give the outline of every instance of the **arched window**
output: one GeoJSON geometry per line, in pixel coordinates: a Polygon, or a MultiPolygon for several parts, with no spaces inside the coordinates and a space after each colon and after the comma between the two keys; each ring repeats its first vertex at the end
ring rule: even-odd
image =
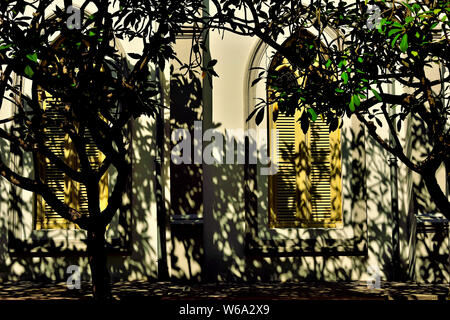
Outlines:
{"type": "MultiPolygon", "coordinates": [[[[308,133],[303,133],[299,120],[304,112],[308,112],[307,107],[295,111],[282,105],[284,103],[298,103],[301,96],[294,93],[301,91],[302,84],[307,80],[300,76],[280,54],[276,54],[270,64],[266,91],[269,104],[268,128],[275,130],[270,146],[271,157],[278,163],[278,172],[274,175],[269,177],[269,227],[274,228],[334,228],[342,226],[341,156],[340,129],[330,132],[324,115],[319,114],[315,120],[310,122],[308,133]],[[291,94],[286,96],[286,90],[291,94]]],[[[285,41],[283,45],[288,46],[299,44],[311,35],[305,32],[300,32],[285,41]]]]}
{"type": "MultiPolygon", "coordinates": [[[[80,170],[80,161],[74,145],[68,134],[63,128],[64,124],[68,122],[73,124],[77,131],[80,127],[75,123],[69,106],[58,98],[54,98],[50,93],[38,86],[34,86],[43,112],[42,134],[45,146],[56,156],[63,160],[72,170],[80,170]]],[[[52,188],[53,192],[60,200],[70,207],[85,215],[89,214],[87,193],[86,186],[69,178],[57,165],[38,153],[36,157],[37,166],[36,171],[41,181],[52,188]]],[[[36,208],[35,229],[73,229],[77,226],[63,218],[51,207],[45,201],[42,196],[36,194],[36,208]]],[[[104,155],[97,147],[87,127],[82,134],[78,132],[84,139],[84,148],[92,169],[98,169],[104,159],[104,155]]],[[[100,210],[106,209],[108,198],[108,172],[100,180],[99,188],[100,210]]],[[[63,62],[59,61],[42,61],[41,66],[50,72],[53,71],[57,72],[58,68],[64,68],[63,62]]],[[[65,38],[58,38],[53,45],[57,50],[63,46],[65,38]]],[[[83,40],[79,45],[88,47],[89,43],[83,40]]]]}

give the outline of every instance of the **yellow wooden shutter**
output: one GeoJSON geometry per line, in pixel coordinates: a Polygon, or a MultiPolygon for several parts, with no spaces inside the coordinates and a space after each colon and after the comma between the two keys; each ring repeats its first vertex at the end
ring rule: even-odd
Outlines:
{"type": "Polygon", "coordinates": [[[311,210],[311,216],[307,218],[304,224],[308,227],[337,227],[342,223],[341,204],[340,143],[340,128],[330,134],[328,124],[319,116],[316,121],[310,123],[310,129],[308,132],[308,143],[309,153],[310,173],[307,178],[310,190],[311,210]]]}
{"type": "MultiPolygon", "coordinates": [[[[86,153],[93,169],[98,169],[105,157],[103,153],[99,150],[95,144],[90,132],[86,129],[85,137],[86,141],[86,153]]],[[[85,214],[89,214],[87,193],[86,186],[81,183],[77,191],[77,209],[80,213],[85,214]]],[[[108,177],[107,172],[102,178],[99,185],[100,191],[99,198],[100,196],[100,210],[104,210],[107,206],[108,194],[108,177]]]]}
{"type": "MultiPolygon", "coordinates": [[[[79,168],[79,160],[73,144],[71,140],[61,127],[64,117],[62,112],[66,105],[50,96],[47,92],[41,91],[39,95],[45,95],[42,99],[42,106],[47,117],[52,120],[45,127],[44,132],[46,140],[45,143],[48,148],[67,163],[70,167],[76,170],[79,168]]],[[[69,178],[65,174],[46,158],[40,157],[38,161],[40,177],[41,181],[50,186],[54,191],[57,197],[66,204],[83,214],[89,215],[87,194],[85,185],[76,182],[69,178]]],[[[41,196],[37,195],[37,208],[36,229],[64,229],[77,228],[77,226],[61,217],[49,206],[41,196]]],[[[97,169],[104,159],[104,155],[97,148],[88,130],[85,136],[87,141],[86,146],[86,151],[92,167],[97,169]]],[[[100,195],[100,210],[106,209],[108,197],[108,175],[106,172],[99,183],[100,195]]]]}
{"type": "MultiPolygon", "coordinates": [[[[42,106],[46,116],[50,120],[47,124],[44,130],[45,140],[45,146],[57,156],[63,159],[66,157],[67,138],[65,133],[60,126],[63,120],[62,110],[64,106],[61,102],[53,98],[47,93],[41,91],[39,95],[45,95],[42,100],[42,106]]],[[[66,189],[67,185],[64,172],[58,168],[45,157],[40,157],[39,161],[39,170],[41,181],[52,188],[58,199],[64,202],[67,197],[66,189]]],[[[39,194],[37,197],[37,210],[36,229],[43,229],[66,228],[70,227],[68,221],[59,216],[45,201],[39,194]]]]}
{"type": "MultiPolygon", "coordinates": [[[[278,109],[277,103],[272,103],[269,113],[269,127],[276,130],[275,141],[272,142],[271,150],[274,154],[279,167],[277,174],[269,177],[269,227],[274,228],[296,227],[311,228],[334,228],[342,225],[341,188],[341,168],[340,133],[339,129],[330,134],[328,126],[322,117],[318,117],[315,122],[311,122],[307,136],[303,133],[297,120],[302,115],[298,110],[294,116],[287,116],[283,113],[278,114],[277,121],[273,122],[273,112],[278,109]]],[[[272,90],[269,85],[269,97],[272,90]]]]}
{"type": "Polygon", "coordinates": [[[269,195],[271,199],[270,214],[270,227],[278,227],[289,226],[295,223],[297,219],[296,210],[297,197],[296,174],[296,147],[295,122],[295,117],[279,114],[276,123],[273,124],[276,131],[275,141],[275,156],[278,166],[278,173],[269,177],[269,195]]]}

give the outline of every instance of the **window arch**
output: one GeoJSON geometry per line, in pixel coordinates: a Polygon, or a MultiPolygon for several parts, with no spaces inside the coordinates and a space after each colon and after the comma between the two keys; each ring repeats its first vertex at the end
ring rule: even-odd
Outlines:
{"type": "MultiPolygon", "coordinates": [[[[59,98],[54,97],[42,87],[33,83],[33,89],[36,93],[40,107],[43,113],[42,134],[46,148],[56,156],[62,160],[73,170],[80,170],[80,161],[74,145],[68,134],[63,128],[64,123],[73,123],[76,131],[80,130],[79,126],[73,118],[70,107],[59,98]]],[[[36,172],[41,182],[49,186],[59,200],[84,215],[89,215],[87,190],[85,185],[69,178],[57,165],[41,154],[36,154],[36,172]]],[[[75,229],[77,226],[63,218],[50,206],[46,202],[41,195],[36,194],[36,203],[35,229],[75,229]]],[[[82,134],[85,142],[84,147],[92,169],[98,169],[104,159],[104,155],[97,147],[88,128],[85,128],[82,134]]],[[[108,172],[102,176],[99,185],[100,210],[106,209],[108,198],[108,172]]],[[[64,62],[57,58],[56,53],[51,59],[42,61],[40,65],[48,72],[66,72],[58,69],[64,68],[64,62]]],[[[61,36],[52,43],[52,48],[57,50],[64,49],[64,43],[70,40],[61,36]]],[[[83,38],[80,42],[81,50],[89,48],[89,41],[83,38]]]]}

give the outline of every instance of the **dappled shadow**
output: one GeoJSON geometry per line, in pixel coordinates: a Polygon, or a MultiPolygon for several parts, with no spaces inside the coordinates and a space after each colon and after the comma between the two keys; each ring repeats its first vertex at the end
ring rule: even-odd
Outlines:
{"type": "MultiPolygon", "coordinates": [[[[67,271],[68,266],[73,265],[80,266],[80,274],[83,285],[89,285],[91,279],[86,250],[86,233],[82,230],[33,230],[35,211],[35,198],[33,194],[19,189],[13,188],[2,179],[0,186],[1,190],[1,216],[0,223],[1,233],[0,252],[1,258],[0,273],[2,281],[30,280],[43,281],[66,281],[70,275],[67,271]]],[[[121,207],[109,226],[107,233],[108,265],[113,281],[140,279],[153,279],[157,277],[155,244],[156,234],[156,226],[152,225],[150,219],[152,212],[156,212],[154,186],[154,147],[150,142],[154,140],[151,121],[143,118],[142,123],[138,123],[128,129],[134,132],[133,141],[133,183],[129,182],[128,193],[124,198],[121,207]]],[[[23,155],[16,156],[19,165],[24,168],[32,168],[32,162],[23,155]]],[[[110,184],[114,184],[115,172],[110,172],[110,184]]],[[[8,150],[7,146],[2,146],[2,150],[8,150]]]]}
{"type": "Polygon", "coordinates": [[[311,281],[307,283],[289,282],[256,282],[251,284],[235,283],[194,284],[188,285],[168,283],[156,283],[152,284],[135,282],[129,283],[120,283],[114,293],[118,297],[124,299],[131,299],[146,297],[150,295],[164,299],[188,299],[192,300],[199,299],[245,299],[300,300],[367,299],[371,300],[404,299],[445,299],[449,289],[444,285],[436,286],[419,285],[408,283],[381,282],[381,289],[368,290],[365,282],[350,282],[328,283],[311,281]]]}
{"type": "MultiPolygon", "coordinates": [[[[424,160],[431,152],[431,147],[428,142],[429,141],[427,129],[422,119],[413,114],[412,113],[410,122],[411,128],[411,156],[414,163],[417,163],[424,160]]],[[[413,208],[415,214],[420,213],[433,213],[438,211],[426,187],[423,179],[417,173],[413,173],[413,181],[412,185],[414,198],[413,199],[413,208]]]]}
{"type": "MultiPolygon", "coordinates": [[[[286,229],[291,235],[286,242],[276,238],[259,244],[259,248],[250,249],[249,268],[252,268],[253,281],[281,280],[286,281],[292,280],[327,281],[358,279],[366,272],[367,238],[367,231],[365,213],[365,203],[366,195],[364,183],[365,179],[364,148],[360,149],[364,140],[363,130],[354,132],[344,128],[343,130],[341,147],[342,157],[343,183],[342,187],[343,199],[343,218],[344,230],[319,228],[299,229],[286,229]],[[349,241],[339,241],[345,240],[345,236],[335,236],[344,232],[345,228],[352,228],[355,237],[349,241]],[[364,213],[357,213],[362,209],[364,213]]],[[[260,215],[267,216],[267,198],[259,196],[261,192],[257,185],[258,181],[264,189],[264,183],[258,175],[257,166],[248,166],[246,175],[247,222],[250,227],[264,228],[264,224],[258,223],[260,215]]],[[[256,230],[250,237],[253,241],[263,232],[256,230]]],[[[273,229],[269,234],[275,234],[273,229]]]]}
{"type": "MultiPolygon", "coordinates": [[[[181,73],[172,73],[170,81],[170,133],[182,129],[186,130],[191,138],[189,142],[191,153],[189,157],[191,163],[175,164],[170,161],[170,183],[171,197],[169,210],[171,215],[186,215],[201,214],[203,201],[202,194],[202,163],[195,163],[197,149],[202,147],[196,143],[195,121],[202,121],[202,87],[201,80],[196,77],[192,79],[181,73]]],[[[166,139],[166,145],[170,145],[169,153],[179,141],[173,141],[169,135],[166,139]]]]}
{"type": "MultiPolygon", "coordinates": [[[[283,283],[275,282],[259,282],[251,284],[222,283],[206,284],[178,284],[171,282],[124,281],[116,283],[112,291],[113,300],[140,302],[148,301],[187,300],[193,301],[198,300],[247,300],[251,299],[266,300],[361,300],[445,300],[448,294],[448,287],[444,285],[419,285],[411,283],[389,282],[381,282],[381,289],[374,289],[368,290],[364,282],[343,282],[335,283],[313,282],[303,283],[287,282],[283,283]]],[[[90,286],[82,286],[80,290],[67,290],[65,283],[23,282],[0,284],[0,301],[7,300],[14,300],[53,301],[62,299],[66,301],[90,299],[90,286]]]]}
{"type": "Polygon", "coordinates": [[[167,227],[170,235],[168,242],[168,264],[172,281],[201,281],[204,267],[203,230],[203,166],[201,158],[202,144],[203,83],[198,73],[187,73],[178,68],[174,61],[172,62],[171,72],[165,94],[170,102],[170,108],[166,122],[165,148],[166,159],[169,163],[164,178],[169,189],[166,195],[167,219],[168,223],[167,227]],[[178,157],[178,161],[174,160],[173,156],[178,157]],[[174,151],[181,146],[181,150],[174,151]]]}
{"type": "MultiPolygon", "coordinates": [[[[0,277],[1,281],[28,279],[55,281],[61,281],[67,279],[66,269],[70,265],[87,266],[87,259],[77,254],[68,253],[68,237],[83,247],[82,235],[74,230],[67,232],[62,230],[51,232],[56,236],[53,241],[48,239],[49,232],[43,230],[33,232],[33,223],[35,208],[35,197],[33,193],[11,186],[6,180],[0,179],[0,232],[1,236],[0,247],[0,277]]],[[[33,178],[33,158],[31,154],[25,154],[18,150],[12,150],[2,139],[0,147],[2,151],[3,160],[10,164],[18,173],[33,178]]],[[[88,276],[82,276],[83,280],[88,280],[88,276]]]]}
{"type": "MultiPolygon", "coordinates": [[[[369,268],[379,269],[381,279],[402,281],[411,280],[408,271],[410,263],[408,259],[410,247],[409,239],[412,232],[408,224],[410,219],[408,207],[401,206],[399,213],[399,227],[400,257],[396,261],[393,250],[394,227],[396,219],[393,212],[391,195],[392,185],[390,156],[365,134],[364,128],[355,120],[351,125],[344,126],[342,130],[341,150],[342,150],[343,229],[327,230],[314,228],[306,229],[286,229],[285,236],[276,236],[277,230],[268,230],[269,203],[267,189],[267,177],[263,180],[260,174],[261,165],[219,164],[204,166],[207,197],[215,200],[209,207],[205,207],[205,244],[207,281],[346,281],[358,279],[369,279],[373,275],[369,268]],[[352,237],[344,238],[350,233],[352,237]]],[[[397,184],[403,188],[407,185],[408,175],[402,171],[398,176],[397,184]]],[[[221,144],[217,144],[217,153],[222,160],[228,151],[220,149],[221,144]]],[[[226,133],[218,132],[217,136],[226,141],[231,139],[226,133]]],[[[239,158],[240,147],[234,145],[235,159],[239,158]]],[[[397,201],[402,202],[410,195],[405,191],[397,201]]],[[[295,159],[292,153],[285,158],[295,159]]],[[[248,151],[245,155],[248,162],[249,158],[248,151]]],[[[444,260],[443,256],[435,261],[444,260]]],[[[442,278],[442,282],[449,281],[442,278]]]]}
{"type": "MultiPolygon", "coordinates": [[[[409,174],[407,183],[411,185],[412,190],[408,215],[407,224],[408,239],[411,250],[409,254],[408,269],[408,278],[416,281],[430,283],[448,283],[450,280],[450,262],[448,242],[449,238],[448,220],[440,218],[436,215],[439,211],[432,199],[434,198],[427,189],[423,178],[415,172],[408,171],[409,174]]],[[[424,160],[431,151],[431,147],[429,143],[429,134],[423,120],[412,114],[409,122],[410,144],[410,156],[413,162],[417,163],[424,160]]],[[[445,174],[448,170],[443,163],[437,174],[437,179],[444,193],[448,188],[445,174]]]]}
{"type": "MultiPolygon", "coordinates": [[[[36,196],[30,192],[13,187],[1,178],[0,185],[0,281],[36,280],[49,282],[66,281],[70,275],[67,268],[72,265],[80,266],[80,276],[83,286],[90,285],[91,275],[87,255],[87,232],[73,227],[66,230],[56,229],[36,230],[36,196]]],[[[132,141],[130,158],[133,165],[133,175],[129,177],[126,191],[118,211],[108,227],[106,233],[108,260],[108,269],[111,275],[112,281],[142,279],[153,279],[157,277],[156,260],[156,226],[150,218],[156,213],[155,194],[155,145],[154,120],[143,117],[133,123],[129,123],[124,130],[126,138],[132,141]]],[[[33,155],[23,153],[19,150],[13,150],[1,139],[2,158],[19,173],[27,177],[35,176],[33,155]]],[[[109,195],[111,196],[117,173],[114,168],[109,168],[109,195]]]]}
{"type": "MultiPolygon", "coordinates": [[[[195,163],[195,153],[198,146],[193,139],[189,142],[191,163],[176,165],[170,159],[172,150],[179,141],[172,141],[171,134],[175,129],[184,129],[195,138],[195,120],[203,120],[204,110],[201,80],[174,73],[170,80],[170,91],[162,94],[170,97],[169,119],[165,124],[163,176],[164,205],[167,210],[163,232],[168,235],[166,243],[158,243],[157,213],[158,209],[156,168],[158,162],[155,120],[143,117],[135,121],[131,127],[133,146],[133,175],[129,185],[128,196],[123,202],[122,214],[117,215],[108,232],[110,244],[109,269],[113,282],[144,279],[141,290],[133,284],[121,288],[133,292],[169,295],[169,289],[157,287],[159,252],[161,245],[167,248],[167,268],[173,282],[247,282],[249,286],[234,286],[230,284],[226,288],[174,285],[175,290],[186,296],[270,296],[274,294],[270,286],[259,282],[296,282],[285,284],[282,292],[276,294],[281,298],[304,298],[330,297],[342,294],[357,298],[370,296],[364,282],[356,289],[344,281],[367,278],[369,265],[380,266],[382,279],[389,280],[393,277],[393,265],[391,187],[389,157],[364,131],[360,124],[348,118],[342,130],[341,148],[342,160],[342,228],[292,228],[284,230],[269,229],[269,178],[260,175],[263,165],[250,163],[250,158],[256,159],[258,150],[250,148],[254,138],[226,131],[220,123],[208,123],[203,129],[215,128],[212,142],[202,142],[200,150],[215,153],[208,159],[222,159],[209,164],[195,163]],[[316,281],[340,281],[342,285],[330,288],[316,281]],[[310,281],[313,285],[301,285],[298,281],[310,281]],[[228,154],[233,154],[233,162],[226,161],[228,154]],[[123,238],[114,235],[123,234],[123,238]]],[[[70,243],[81,248],[84,244],[85,236],[82,232],[59,233],[63,239],[57,240],[45,232],[30,231],[35,208],[33,195],[11,188],[1,179],[0,184],[1,213],[0,218],[0,278],[9,280],[30,279],[46,281],[66,281],[67,267],[72,264],[82,266],[82,280],[85,287],[91,277],[84,251],[71,248],[70,243]],[[31,252],[37,248],[41,252],[31,252]]],[[[400,214],[400,240],[403,248],[408,247],[412,231],[409,226],[414,213],[425,210],[429,197],[422,192],[420,181],[415,187],[414,211],[402,206],[400,214]]],[[[408,260],[402,258],[400,262],[401,278],[408,280],[408,260]]],[[[19,154],[15,160],[20,167],[32,166],[31,159],[19,154]]],[[[297,162],[305,156],[287,148],[285,157],[297,162]]],[[[425,277],[437,269],[432,263],[421,271],[425,277]]],[[[434,256],[430,247],[427,252],[434,259],[445,265],[444,255],[434,256]]],[[[407,185],[406,175],[400,175],[398,185],[407,185]]],[[[414,140],[412,150],[421,150],[421,143],[414,140]]],[[[1,150],[8,150],[8,146],[0,145],[1,150]]],[[[389,288],[389,283],[382,283],[383,288],[389,288]]],[[[400,286],[394,290],[410,290],[400,286]]],[[[421,130],[413,129],[419,137],[421,130]]]]}

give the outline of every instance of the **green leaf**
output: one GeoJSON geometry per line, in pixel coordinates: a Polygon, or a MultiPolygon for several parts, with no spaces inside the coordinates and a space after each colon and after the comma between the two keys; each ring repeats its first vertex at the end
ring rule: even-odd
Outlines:
{"type": "Polygon", "coordinates": [[[312,120],[313,122],[316,121],[317,117],[317,115],[313,108],[308,108],[308,111],[311,115],[312,116],[312,120]]]}
{"type": "Polygon", "coordinates": [[[339,68],[343,68],[341,67],[346,66],[347,62],[345,59],[343,60],[341,60],[338,65],[339,68]]]}
{"type": "Polygon", "coordinates": [[[401,29],[393,29],[389,31],[388,35],[389,37],[396,33],[400,32],[401,31],[403,30],[401,29]]]}
{"type": "Polygon", "coordinates": [[[343,72],[341,75],[342,80],[343,78],[344,84],[347,84],[348,80],[348,76],[347,72],[343,72]]]}
{"type": "Polygon", "coordinates": [[[93,31],[89,31],[89,34],[87,34],[91,37],[96,35],[97,34],[93,31]]]}
{"type": "Polygon", "coordinates": [[[349,104],[349,108],[353,113],[355,110],[355,108],[354,103],[352,98],[349,104]]]}
{"type": "Polygon", "coordinates": [[[411,11],[413,11],[413,9],[408,3],[404,2],[401,3],[411,11]]]}
{"type": "Polygon", "coordinates": [[[358,57],[358,61],[361,63],[365,62],[364,61],[362,57],[358,57]]]}
{"type": "Polygon", "coordinates": [[[325,66],[327,68],[329,68],[332,62],[330,59],[328,59],[325,66]]]}
{"type": "Polygon", "coordinates": [[[394,39],[393,39],[391,43],[391,47],[394,48],[395,45],[397,40],[400,36],[402,34],[397,34],[394,39]]]}
{"type": "Polygon", "coordinates": [[[407,34],[404,34],[402,38],[402,40],[400,44],[400,49],[402,52],[406,52],[408,48],[408,38],[407,34]]]}
{"type": "Polygon", "coordinates": [[[34,72],[30,66],[28,65],[26,66],[24,71],[26,75],[30,78],[32,78],[34,74],[34,72]]]}
{"type": "Polygon", "coordinates": [[[339,93],[343,93],[345,91],[339,88],[336,88],[335,91],[339,93]]]}
{"type": "Polygon", "coordinates": [[[4,45],[0,46],[0,51],[3,50],[5,50],[11,47],[13,45],[11,44],[6,44],[8,45],[4,45]]]}
{"type": "Polygon", "coordinates": [[[34,54],[27,54],[26,57],[30,60],[34,62],[38,62],[37,61],[38,58],[36,53],[32,53],[34,54]]]}
{"type": "Polygon", "coordinates": [[[356,94],[352,96],[352,100],[355,106],[359,106],[360,104],[360,99],[358,95],[356,94]]]}
{"type": "Polygon", "coordinates": [[[385,25],[388,24],[388,20],[387,22],[386,18],[382,18],[378,25],[377,30],[380,32],[378,33],[384,34],[386,30],[386,29],[385,25]]]}
{"type": "Polygon", "coordinates": [[[371,90],[376,98],[378,99],[376,100],[382,101],[382,97],[380,95],[375,89],[371,89],[371,90]]]}
{"type": "Polygon", "coordinates": [[[411,54],[416,57],[417,55],[418,57],[418,52],[416,51],[411,51],[411,54]]]}

